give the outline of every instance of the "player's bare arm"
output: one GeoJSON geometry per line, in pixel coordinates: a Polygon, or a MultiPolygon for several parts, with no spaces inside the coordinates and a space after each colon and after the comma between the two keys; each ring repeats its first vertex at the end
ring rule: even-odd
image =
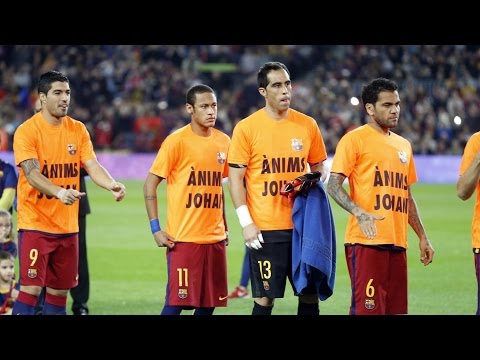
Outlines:
{"type": "Polygon", "coordinates": [[[21,167],[23,170],[26,177],[28,178],[29,174],[30,176],[31,171],[36,169],[40,171],[39,163],[37,159],[28,159],[20,163],[21,167]]]}
{"type": "Polygon", "coordinates": [[[311,171],[318,171],[322,174],[321,177],[321,181],[324,183],[328,175],[328,169],[323,160],[322,162],[311,164],[310,165],[311,171]]]}
{"type": "Polygon", "coordinates": [[[383,220],[385,217],[376,214],[368,213],[354,202],[353,201],[342,185],[346,177],[344,174],[336,173],[331,173],[327,188],[329,195],[335,200],[337,204],[350,213],[355,216],[364,235],[369,239],[374,239],[378,233],[375,225],[375,220],[383,220]]]}
{"type": "Polygon", "coordinates": [[[65,189],[53,183],[46,177],[40,172],[40,168],[39,163],[37,159],[28,159],[20,163],[20,165],[30,185],[42,193],[51,196],[56,197],[62,201],[61,202],[69,206],[86,194],[78,191],[74,189],[65,189]]]}
{"type": "Polygon", "coordinates": [[[246,205],[246,191],[243,183],[247,167],[245,165],[233,164],[229,164],[229,177],[228,186],[231,197],[235,208],[237,208],[242,205],[246,205]]]}
{"type": "Polygon", "coordinates": [[[144,195],[144,199],[149,220],[158,218],[157,187],[162,182],[163,178],[160,177],[149,172],[145,181],[143,189],[144,195]]]}
{"type": "Polygon", "coordinates": [[[121,183],[116,181],[104,167],[99,163],[97,159],[92,159],[84,163],[85,169],[93,181],[99,186],[105,189],[110,191],[115,198],[116,201],[121,201],[126,194],[126,190],[125,186],[121,183]]]}
{"type": "Polygon", "coordinates": [[[420,256],[420,260],[425,266],[429,264],[433,261],[434,250],[427,236],[419,214],[415,199],[413,198],[410,187],[408,189],[409,196],[408,205],[408,222],[417,235],[419,239],[420,256]]]}
{"type": "Polygon", "coordinates": [[[332,173],[327,186],[327,190],[329,194],[336,202],[339,205],[344,209],[356,217],[360,225],[361,224],[368,220],[365,212],[358,205],[353,202],[349,195],[343,187],[343,183],[347,177],[345,175],[338,173],[332,173]]]}
{"type": "MultiPolygon", "coordinates": [[[[244,184],[244,179],[247,168],[247,165],[235,164],[229,164],[229,177],[228,186],[232,201],[237,212],[237,215],[242,216],[241,214],[249,215],[246,217],[250,217],[246,203],[246,190],[244,184]],[[238,209],[244,209],[241,211],[238,209]]],[[[243,230],[242,232],[247,247],[255,249],[259,249],[263,240],[260,229],[251,221],[247,224],[242,225],[243,230]]],[[[240,222],[242,224],[241,219],[240,222]]]]}
{"type": "Polygon", "coordinates": [[[222,189],[222,206],[223,218],[225,229],[226,236],[225,243],[227,247],[229,243],[229,239],[228,226],[226,213],[225,200],[225,194],[223,188],[222,189]]]}
{"type": "Polygon", "coordinates": [[[332,173],[327,186],[327,190],[330,196],[344,209],[355,216],[361,215],[360,207],[354,203],[342,185],[346,177],[345,175],[338,173],[332,173]]]}
{"type": "Polygon", "coordinates": [[[425,240],[427,237],[424,228],[424,227],[421,221],[416,203],[416,202],[411,193],[411,190],[409,186],[408,192],[409,196],[408,205],[408,222],[409,224],[415,232],[420,239],[424,238],[425,240]]]}
{"type": "Polygon", "coordinates": [[[161,230],[159,223],[158,214],[158,210],[157,191],[158,185],[165,179],[149,172],[145,181],[143,190],[144,194],[144,200],[147,212],[148,217],[151,224],[152,224],[152,221],[158,221],[157,225],[158,225],[157,231],[153,230],[152,231],[155,241],[158,247],[164,247],[173,248],[175,244],[175,238],[169,234],[161,230]]]}
{"type": "Polygon", "coordinates": [[[480,150],[476,155],[472,162],[465,172],[459,178],[457,182],[457,196],[464,201],[469,199],[472,195],[475,190],[480,178],[480,150]]]}

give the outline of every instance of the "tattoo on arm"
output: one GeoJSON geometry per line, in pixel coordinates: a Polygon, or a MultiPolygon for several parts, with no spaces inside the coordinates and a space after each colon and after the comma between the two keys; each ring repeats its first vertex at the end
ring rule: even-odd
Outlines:
{"type": "Polygon", "coordinates": [[[37,159],[29,159],[24,161],[20,164],[26,176],[29,176],[32,170],[36,169],[40,170],[40,168],[39,163],[37,159]]]}
{"type": "Polygon", "coordinates": [[[157,198],[157,196],[155,195],[145,195],[145,199],[148,200],[153,200],[157,198]]]}
{"type": "Polygon", "coordinates": [[[370,217],[369,216],[365,214],[360,214],[362,215],[356,216],[357,220],[360,224],[369,220],[370,220],[370,217]]]}
{"type": "Polygon", "coordinates": [[[408,190],[409,197],[408,200],[408,222],[417,235],[421,236],[426,234],[422,223],[420,217],[416,203],[411,193],[410,188],[408,190]]]}
{"type": "Polygon", "coordinates": [[[328,192],[330,195],[337,203],[339,205],[346,210],[351,213],[353,213],[353,209],[357,207],[357,206],[352,200],[349,195],[345,190],[342,185],[346,177],[342,174],[332,173],[328,182],[328,192]]]}

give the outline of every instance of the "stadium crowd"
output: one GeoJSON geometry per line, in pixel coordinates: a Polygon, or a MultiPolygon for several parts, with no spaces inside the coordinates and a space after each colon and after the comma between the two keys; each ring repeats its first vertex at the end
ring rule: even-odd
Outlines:
{"type": "Polygon", "coordinates": [[[312,116],[318,121],[329,153],[333,154],[338,141],[343,134],[366,121],[360,97],[361,85],[370,79],[382,76],[395,80],[402,90],[400,123],[395,131],[409,140],[417,154],[462,154],[466,142],[472,133],[480,130],[480,46],[466,45],[0,45],[0,150],[12,150],[12,137],[17,126],[31,115],[37,92],[35,80],[42,73],[51,69],[59,70],[69,77],[73,96],[70,115],[86,123],[97,151],[156,152],[164,138],[173,130],[189,122],[185,107],[184,89],[201,81],[218,90],[219,109],[217,125],[229,135],[236,122],[262,106],[256,83],[256,71],[261,64],[269,60],[281,61],[289,67],[294,85],[292,107],[312,116]],[[360,100],[358,105],[353,98],[360,100]]]}

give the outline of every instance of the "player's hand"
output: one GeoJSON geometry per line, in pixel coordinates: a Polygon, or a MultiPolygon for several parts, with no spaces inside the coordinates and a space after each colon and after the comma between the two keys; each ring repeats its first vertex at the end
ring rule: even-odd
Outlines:
{"type": "Polygon", "coordinates": [[[109,189],[114,196],[117,202],[122,200],[126,194],[126,189],[124,185],[122,183],[114,181],[110,186],[109,189]]]}
{"type": "Polygon", "coordinates": [[[419,244],[420,250],[420,260],[424,265],[425,266],[429,265],[433,260],[434,252],[434,250],[428,239],[423,239],[425,240],[420,240],[419,244]]]}
{"type": "Polygon", "coordinates": [[[170,249],[172,249],[175,245],[176,239],[169,234],[161,230],[154,233],[154,237],[155,241],[156,242],[158,247],[166,247],[170,249]]]}
{"type": "Polygon", "coordinates": [[[381,221],[386,217],[379,215],[375,214],[366,212],[362,212],[355,215],[357,219],[359,225],[363,233],[367,239],[372,240],[376,237],[377,233],[377,229],[374,221],[381,221]]]}
{"type": "Polygon", "coordinates": [[[248,248],[257,250],[261,248],[262,248],[262,243],[264,243],[263,237],[260,231],[257,226],[253,223],[251,224],[246,226],[243,230],[243,234],[245,241],[245,243],[248,248]]]}
{"type": "Polygon", "coordinates": [[[59,190],[56,196],[63,204],[67,205],[71,205],[76,201],[80,199],[81,197],[86,195],[86,193],[84,192],[80,192],[76,190],[72,189],[67,189],[61,188],[63,189],[59,190]]]}

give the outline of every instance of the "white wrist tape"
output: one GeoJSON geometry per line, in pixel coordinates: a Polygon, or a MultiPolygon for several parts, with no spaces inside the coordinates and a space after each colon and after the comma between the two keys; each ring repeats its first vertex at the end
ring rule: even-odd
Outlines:
{"type": "Polygon", "coordinates": [[[65,193],[66,193],[66,189],[62,188],[63,189],[59,190],[57,194],[56,193],[56,197],[59,199],[62,199],[65,193]]]}
{"type": "Polygon", "coordinates": [[[238,216],[241,227],[244,228],[249,225],[253,223],[253,221],[250,215],[247,205],[241,205],[236,209],[237,215],[238,216]]]}

